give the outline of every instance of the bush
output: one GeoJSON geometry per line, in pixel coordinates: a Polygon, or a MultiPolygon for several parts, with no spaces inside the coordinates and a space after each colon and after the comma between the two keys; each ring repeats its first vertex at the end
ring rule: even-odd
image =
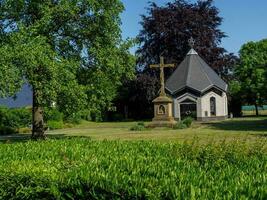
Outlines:
{"type": "Polygon", "coordinates": [[[85,109],[79,112],[80,114],[81,119],[88,121],[91,121],[92,120],[91,115],[91,111],[87,109],[85,109]]]}
{"type": "Polygon", "coordinates": [[[128,142],[116,141],[92,141],[88,139],[64,139],[60,140],[49,140],[42,142],[32,142],[9,144],[0,144],[0,196],[2,200],[15,199],[135,199],[266,199],[266,177],[267,153],[262,151],[262,146],[255,143],[249,145],[236,142],[231,144],[196,144],[161,143],[149,141],[128,142]]]}
{"type": "Polygon", "coordinates": [[[108,113],[108,115],[107,120],[110,121],[119,122],[120,121],[124,121],[124,115],[120,113],[116,113],[112,112],[113,113],[108,113]]]}
{"type": "Polygon", "coordinates": [[[144,131],[146,129],[145,126],[144,122],[137,122],[139,123],[130,128],[131,131],[144,131]]]}
{"type": "Polygon", "coordinates": [[[185,125],[187,124],[185,124],[181,121],[182,122],[178,122],[178,123],[174,125],[173,129],[184,129],[189,128],[185,125]]]}
{"type": "Polygon", "coordinates": [[[63,113],[62,113],[55,108],[46,108],[44,114],[44,120],[47,121],[63,121],[64,116],[63,113]]]}
{"type": "Polygon", "coordinates": [[[144,126],[145,128],[145,123],[143,122],[138,122],[137,125],[142,126],[144,126]]]}
{"type": "Polygon", "coordinates": [[[49,120],[47,123],[48,128],[52,130],[58,129],[62,129],[64,126],[64,125],[63,121],[57,121],[49,120]]]}
{"type": "Polygon", "coordinates": [[[15,129],[10,127],[0,126],[0,135],[9,135],[18,133],[19,132],[15,129]]]}
{"type": "Polygon", "coordinates": [[[82,120],[81,115],[80,113],[74,113],[66,119],[66,122],[76,124],[80,124],[82,120]]]}
{"type": "Polygon", "coordinates": [[[18,108],[11,109],[4,107],[0,107],[0,126],[5,127],[10,127],[16,129],[24,127],[28,127],[31,124],[32,116],[31,110],[26,108],[22,108],[16,109],[18,108]]]}
{"type": "Polygon", "coordinates": [[[188,117],[183,120],[177,123],[173,128],[176,129],[185,129],[191,127],[191,126],[193,122],[193,118],[189,117],[188,117]]]}
{"type": "Polygon", "coordinates": [[[191,127],[192,123],[193,123],[194,119],[190,117],[188,117],[183,120],[182,121],[183,124],[185,124],[187,128],[191,127]]]}

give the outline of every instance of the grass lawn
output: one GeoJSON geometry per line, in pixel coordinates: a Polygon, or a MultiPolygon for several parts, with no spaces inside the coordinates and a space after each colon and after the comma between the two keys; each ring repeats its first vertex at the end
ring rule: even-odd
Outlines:
{"type": "MultiPolygon", "coordinates": [[[[213,141],[221,141],[246,140],[250,142],[257,142],[260,140],[267,141],[267,117],[261,117],[257,118],[244,118],[229,120],[221,122],[199,123],[195,122],[190,129],[174,130],[166,128],[157,128],[138,132],[130,131],[130,128],[136,124],[136,122],[114,122],[112,123],[108,122],[104,123],[84,122],[72,128],[52,131],[48,131],[47,134],[50,137],[63,137],[76,136],[89,137],[93,140],[141,140],[172,141],[182,142],[196,139],[202,142],[207,143],[213,141]]],[[[28,138],[30,134],[23,134],[7,137],[1,136],[0,140],[5,141],[15,139],[28,138]]]]}
{"type": "MultiPolygon", "coordinates": [[[[242,112],[244,117],[245,116],[256,116],[256,111],[254,110],[248,111],[244,110],[242,112]]],[[[267,115],[267,110],[259,110],[259,114],[265,116],[267,115]]]]}
{"type": "Polygon", "coordinates": [[[59,139],[51,139],[44,141],[25,141],[30,138],[30,134],[24,134],[1,137],[0,152],[0,199],[147,199],[263,199],[267,199],[267,118],[244,118],[203,124],[195,122],[191,128],[182,130],[162,129],[153,129],[140,132],[135,132],[128,130],[137,122],[115,123],[93,123],[85,122],[73,128],[47,132],[49,138],[57,137],[59,139]]]}
{"type": "Polygon", "coordinates": [[[229,120],[223,122],[201,123],[194,123],[192,127],[188,129],[178,130],[174,130],[166,128],[159,128],[142,131],[130,131],[130,127],[136,124],[136,122],[103,123],[91,123],[85,122],[81,124],[74,128],[68,129],[58,130],[49,132],[48,135],[69,136],[82,136],[89,137],[94,140],[145,140],[174,141],[182,142],[188,140],[197,139],[204,142],[228,140],[247,140],[254,141],[260,139],[267,140],[267,117],[264,118],[244,118],[229,120]]]}

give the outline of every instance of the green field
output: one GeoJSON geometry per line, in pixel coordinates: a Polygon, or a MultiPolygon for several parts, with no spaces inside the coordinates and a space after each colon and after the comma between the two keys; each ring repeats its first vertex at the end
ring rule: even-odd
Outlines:
{"type": "Polygon", "coordinates": [[[215,122],[203,124],[194,123],[192,128],[182,130],[160,129],[155,129],[136,132],[128,130],[137,122],[103,123],[91,123],[85,122],[73,128],[48,132],[48,140],[38,142],[28,141],[30,134],[1,137],[0,152],[0,199],[267,199],[267,118],[243,118],[221,122],[215,122]]]}
{"type": "MultiPolygon", "coordinates": [[[[256,111],[254,110],[244,110],[242,111],[243,115],[244,116],[256,116],[256,111]]],[[[266,116],[267,116],[267,110],[259,110],[259,115],[266,116]]]]}
{"type": "MultiPolygon", "coordinates": [[[[94,140],[141,140],[172,141],[183,142],[198,138],[201,142],[220,141],[247,140],[248,142],[252,142],[260,140],[266,140],[267,136],[267,117],[261,117],[257,118],[244,118],[229,120],[222,122],[200,123],[194,123],[190,129],[176,130],[163,128],[153,129],[138,132],[130,131],[130,128],[136,124],[136,122],[98,123],[90,122],[85,122],[72,128],[52,131],[47,131],[48,137],[57,137],[62,138],[72,136],[78,136],[89,137],[94,140]]],[[[17,140],[30,138],[30,134],[21,134],[8,137],[0,137],[1,142],[17,140]]]]}

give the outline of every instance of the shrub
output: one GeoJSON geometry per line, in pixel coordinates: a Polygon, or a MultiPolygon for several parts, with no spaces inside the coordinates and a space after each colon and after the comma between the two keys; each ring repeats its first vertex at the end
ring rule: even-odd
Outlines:
{"type": "Polygon", "coordinates": [[[146,129],[145,126],[144,122],[140,122],[129,129],[132,131],[144,131],[146,129]]]}
{"type": "Polygon", "coordinates": [[[142,126],[144,126],[145,128],[145,123],[143,122],[138,122],[137,125],[142,126]]]}
{"type": "Polygon", "coordinates": [[[4,107],[0,107],[0,126],[6,127],[10,127],[16,129],[24,127],[28,127],[31,123],[31,110],[26,108],[22,108],[16,109],[18,108],[11,109],[4,107]]]}
{"type": "Polygon", "coordinates": [[[91,111],[87,109],[85,109],[79,112],[81,117],[81,119],[88,121],[91,121],[92,120],[91,115],[91,111]]]}
{"type": "Polygon", "coordinates": [[[109,117],[108,118],[109,121],[115,121],[116,122],[125,120],[124,119],[124,115],[120,113],[111,113],[109,117]]]}
{"type": "Polygon", "coordinates": [[[184,129],[189,128],[185,125],[187,124],[185,124],[181,121],[182,122],[178,122],[178,123],[174,125],[173,129],[184,129]]]}
{"type": "Polygon", "coordinates": [[[74,113],[66,119],[66,122],[76,124],[80,124],[82,120],[81,115],[80,113],[74,113]]]}
{"type": "Polygon", "coordinates": [[[44,120],[47,121],[63,121],[64,116],[63,113],[62,113],[55,108],[46,108],[44,112],[44,120]]]}
{"type": "Polygon", "coordinates": [[[194,119],[190,117],[185,118],[183,121],[182,119],[182,123],[186,125],[187,128],[191,127],[192,124],[194,119]]]}
{"type": "Polygon", "coordinates": [[[48,128],[52,130],[58,129],[62,129],[64,126],[64,125],[63,121],[57,121],[49,120],[47,123],[48,128]]]}
{"type": "Polygon", "coordinates": [[[18,133],[19,132],[15,129],[10,127],[0,126],[0,135],[9,135],[18,133]]]}
{"type": "Polygon", "coordinates": [[[185,129],[191,127],[191,126],[193,122],[193,118],[189,117],[188,117],[183,120],[177,123],[173,128],[176,129],[185,129]]]}

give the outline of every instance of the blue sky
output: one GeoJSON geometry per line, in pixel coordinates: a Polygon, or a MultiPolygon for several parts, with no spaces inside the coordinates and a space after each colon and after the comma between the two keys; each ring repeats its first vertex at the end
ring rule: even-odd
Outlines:
{"type": "MultiPolygon", "coordinates": [[[[249,41],[255,41],[260,40],[267,37],[267,0],[215,0],[215,5],[220,11],[220,16],[224,18],[221,28],[222,31],[226,33],[228,37],[224,39],[221,45],[223,47],[228,51],[237,54],[242,44],[243,44],[249,41]]],[[[145,7],[149,6],[148,5],[148,0],[122,0],[125,6],[125,11],[122,15],[122,32],[124,38],[130,37],[134,37],[138,34],[141,27],[139,23],[141,19],[140,15],[146,13],[145,7]]],[[[173,0],[156,0],[152,1],[159,5],[163,5],[173,0]]]]}

